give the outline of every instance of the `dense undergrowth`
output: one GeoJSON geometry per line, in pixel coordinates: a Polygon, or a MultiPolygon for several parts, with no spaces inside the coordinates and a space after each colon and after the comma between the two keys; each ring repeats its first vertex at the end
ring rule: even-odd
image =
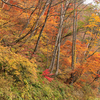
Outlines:
{"type": "Polygon", "coordinates": [[[43,77],[42,73],[43,69],[37,69],[36,66],[35,59],[32,59],[30,62],[28,59],[21,56],[12,52],[6,47],[0,46],[0,100],[94,100],[95,96],[93,94],[93,90],[89,87],[91,86],[86,86],[79,88],[75,86],[68,85],[64,83],[56,78],[51,82],[50,82],[45,78],[43,77]]]}

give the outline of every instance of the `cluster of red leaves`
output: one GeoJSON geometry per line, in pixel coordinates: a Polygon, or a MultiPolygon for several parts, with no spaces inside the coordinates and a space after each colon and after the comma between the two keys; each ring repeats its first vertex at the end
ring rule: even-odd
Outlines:
{"type": "Polygon", "coordinates": [[[97,75],[100,79],[100,75],[98,74],[97,75]]]}
{"type": "Polygon", "coordinates": [[[46,69],[45,72],[44,70],[42,75],[50,82],[54,79],[50,77],[54,74],[50,74],[50,73],[49,69],[46,69]]]}

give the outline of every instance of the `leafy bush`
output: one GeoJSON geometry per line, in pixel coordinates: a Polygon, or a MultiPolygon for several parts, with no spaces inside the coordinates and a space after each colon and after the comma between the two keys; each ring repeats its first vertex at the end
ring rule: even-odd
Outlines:
{"type": "Polygon", "coordinates": [[[31,60],[30,62],[27,58],[20,56],[22,55],[16,54],[12,52],[7,48],[2,46],[0,46],[0,72],[5,74],[11,75],[16,82],[20,81],[24,82],[26,78],[27,79],[28,79],[32,82],[34,82],[36,78],[36,72],[35,68],[36,68],[35,60],[31,60]]]}

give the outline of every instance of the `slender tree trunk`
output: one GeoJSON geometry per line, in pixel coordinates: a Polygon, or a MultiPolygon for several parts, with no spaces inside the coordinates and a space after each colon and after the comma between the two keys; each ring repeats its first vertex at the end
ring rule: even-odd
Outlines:
{"type": "MultiPolygon", "coordinates": [[[[60,42],[58,45],[58,51],[57,56],[57,60],[56,73],[55,72],[56,76],[58,74],[59,66],[60,53],[60,42]]],[[[61,40],[59,37],[59,42],[61,40]]]]}
{"type": "Polygon", "coordinates": [[[38,38],[35,48],[30,58],[31,59],[33,54],[36,52],[40,39],[43,31],[48,18],[51,6],[52,2],[52,0],[51,0],[48,10],[47,15],[45,19],[44,25],[43,25],[38,38]]]}
{"type": "Polygon", "coordinates": [[[33,36],[34,32],[36,29],[38,25],[38,23],[41,17],[44,13],[46,9],[49,4],[49,1],[51,0],[47,0],[45,5],[38,19],[37,20],[36,24],[33,31],[30,35],[28,39],[26,41],[32,37],[33,36]]]}
{"type": "MultiPolygon", "coordinates": [[[[40,3],[40,0],[39,0],[37,5],[33,11],[31,13],[28,19],[27,18],[27,23],[26,24],[20,33],[19,38],[21,36],[23,31],[27,28],[30,22],[31,17],[33,14],[37,9],[40,3]]],[[[26,12],[27,12],[27,11],[26,10],[26,12]]]]}
{"type": "MultiPolygon", "coordinates": [[[[50,2],[50,0],[47,0],[40,15],[39,16],[36,21],[35,26],[33,30],[31,30],[31,33],[28,32],[24,37],[25,38],[28,34],[28,33],[31,35],[19,46],[21,46],[25,43],[32,37],[34,33],[37,28],[39,21],[41,17],[44,13],[46,9],[50,2]]],[[[16,43],[20,42],[18,41],[24,38],[22,37],[20,39],[16,40],[16,43]]],[[[33,26],[34,26],[34,25],[33,24],[33,26]]]]}
{"type": "MultiPolygon", "coordinates": [[[[60,26],[59,26],[58,35],[57,35],[56,43],[55,43],[55,48],[54,48],[53,57],[52,57],[51,65],[49,66],[49,69],[51,69],[51,74],[53,72],[53,69],[54,69],[55,59],[56,58],[57,48],[58,48],[58,42],[60,40],[60,35],[62,31],[62,26],[63,26],[63,9],[61,5],[61,18],[60,18],[60,26]]],[[[62,4],[61,4],[62,5],[62,4]]]]}
{"type": "Polygon", "coordinates": [[[64,19],[67,8],[68,10],[69,4],[68,0],[66,0],[65,7],[65,9],[63,9],[63,4],[61,4],[61,10],[60,23],[58,33],[56,40],[55,46],[54,49],[53,55],[51,63],[49,67],[50,70],[51,68],[51,74],[53,72],[54,68],[55,62],[57,51],[58,50],[57,60],[56,73],[55,72],[56,76],[58,74],[59,64],[60,50],[60,48],[61,36],[63,25],[64,19]]]}
{"type": "MultiPolygon", "coordinates": [[[[72,68],[72,71],[74,71],[76,60],[76,0],[74,0],[74,8],[73,21],[73,35],[72,48],[72,66],[71,64],[72,68]]],[[[72,80],[71,84],[73,85],[74,79],[74,72],[72,75],[72,80]]]]}

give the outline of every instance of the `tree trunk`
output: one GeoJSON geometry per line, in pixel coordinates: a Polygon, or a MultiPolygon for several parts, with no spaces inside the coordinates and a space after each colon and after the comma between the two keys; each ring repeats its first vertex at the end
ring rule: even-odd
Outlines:
{"type": "MultiPolygon", "coordinates": [[[[74,8],[73,21],[73,35],[72,48],[72,66],[71,64],[72,68],[72,71],[74,71],[76,60],[76,0],[74,0],[74,8]]],[[[73,85],[74,79],[74,74],[72,74],[71,78],[72,76],[72,80],[71,84],[73,85]]]]}
{"type": "Polygon", "coordinates": [[[61,4],[61,9],[60,22],[58,33],[56,40],[56,41],[55,45],[52,59],[51,63],[49,67],[50,70],[51,68],[51,74],[53,72],[55,63],[56,55],[57,54],[57,60],[56,73],[55,72],[56,76],[58,74],[59,64],[60,50],[60,48],[61,36],[62,32],[63,24],[66,11],[68,9],[70,1],[66,0],[65,7],[65,9],[63,9],[63,4],[61,4]],[[58,55],[57,52],[57,50],[58,51],[58,55]]]}
{"type": "Polygon", "coordinates": [[[45,19],[44,25],[43,25],[38,38],[35,48],[30,58],[31,59],[33,54],[36,52],[40,39],[43,31],[48,18],[51,6],[52,2],[52,0],[51,0],[48,10],[47,15],[45,19]]]}

